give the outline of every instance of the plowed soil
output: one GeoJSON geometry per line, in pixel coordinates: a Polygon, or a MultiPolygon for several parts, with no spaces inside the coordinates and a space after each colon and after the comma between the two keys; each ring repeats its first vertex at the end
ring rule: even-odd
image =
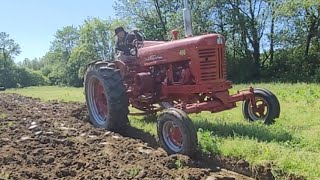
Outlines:
{"type": "Polygon", "coordinates": [[[0,179],[106,179],[222,179],[254,179],[249,176],[261,179],[273,179],[270,170],[264,167],[259,173],[251,171],[248,162],[216,157],[212,158],[200,156],[193,159],[180,155],[168,155],[157,143],[154,137],[138,129],[132,128],[122,135],[93,127],[88,121],[86,108],[83,104],[77,103],[48,102],[44,103],[39,100],[14,94],[6,94],[0,93],[0,179]],[[234,171],[226,170],[226,168],[234,171]]]}

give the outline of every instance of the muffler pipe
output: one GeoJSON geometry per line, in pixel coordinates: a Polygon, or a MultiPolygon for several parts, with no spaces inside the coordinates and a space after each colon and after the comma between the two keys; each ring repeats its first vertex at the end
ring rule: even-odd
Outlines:
{"type": "Polygon", "coordinates": [[[193,36],[192,27],[192,19],[191,10],[189,9],[188,0],[183,0],[184,9],[183,10],[183,16],[184,24],[185,32],[185,36],[188,37],[193,36]]]}

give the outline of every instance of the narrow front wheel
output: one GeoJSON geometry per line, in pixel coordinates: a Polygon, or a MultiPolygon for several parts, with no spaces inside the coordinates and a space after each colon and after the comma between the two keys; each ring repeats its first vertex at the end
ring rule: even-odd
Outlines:
{"type": "Polygon", "coordinates": [[[196,130],[186,113],[181,110],[174,108],[170,108],[161,113],[158,119],[157,130],[161,146],[170,154],[182,154],[186,155],[191,156],[195,153],[197,146],[197,137],[196,130]]]}
{"type": "Polygon", "coordinates": [[[258,88],[254,90],[255,102],[251,102],[251,100],[248,100],[244,101],[242,108],[243,113],[244,117],[250,121],[256,121],[260,120],[264,121],[265,124],[271,124],[275,122],[275,119],[279,117],[280,113],[280,106],[279,102],[277,98],[271,91],[264,89],[263,89],[258,88]]]}

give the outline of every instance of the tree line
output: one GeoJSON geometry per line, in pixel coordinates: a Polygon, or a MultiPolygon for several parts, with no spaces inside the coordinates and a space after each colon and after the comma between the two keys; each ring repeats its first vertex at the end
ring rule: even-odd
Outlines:
{"type": "MultiPolygon", "coordinates": [[[[237,82],[268,81],[295,82],[320,82],[320,1],[316,0],[188,0],[192,12],[194,36],[206,33],[218,33],[224,35],[226,39],[226,55],[228,66],[228,79],[237,82]]],[[[87,18],[80,27],[67,26],[57,31],[49,51],[41,58],[32,60],[26,59],[15,66],[10,59],[19,53],[21,49],[11,50],[2,48],[0,55],[0,70],[2,66],[0,76],[0,84],[5,82],[1,77],[5,77],[9,73],[23,72],[28,73],[39,82],[54,85],[82,86],[84,72],[88,63],[98,59],[114,60],[114,46],[115,40],[113,29],[120,25],[129,30],[135,27],[139,28],[149,40],[171,40],[171,30],[180,29],[180,38],[183,38],[183,21],[182,13],[183,5],[181,0],[120,0],[115,3],[114,8],[117,14],[117,19],[102,20],[97,18],[87,18]],[[10,67],[17,70],[9,71],[10,67]]],[[[0,49],[4,41],[0,37],[0,49]]]]}

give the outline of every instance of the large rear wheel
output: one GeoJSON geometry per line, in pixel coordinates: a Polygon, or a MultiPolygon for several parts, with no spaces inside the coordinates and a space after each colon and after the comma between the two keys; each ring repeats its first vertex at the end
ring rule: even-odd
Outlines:
{"type": "Polygon", "coordinates": [[[160,114],[158,119],[157,130],[161,146],[170,154],[182,154],[192,156],[195,152],[197,148],[197,137],[196,130],[186,113],[181,110],[174,108],[169,108],[160,114]]]}
{"type": "Polygon", "coordinates": [[[118,132],[126,128],[129,123],[128,118],[128,99],[126,89],[123,84],[121,76],[119,70],[115,69],[115,64],[102,61],[99,61],[89,66],[86,73],[84,82],[86,102],[89,113],[90,119],[93,125],[100,128],[104,128],[108,130],[118,132]]]}

